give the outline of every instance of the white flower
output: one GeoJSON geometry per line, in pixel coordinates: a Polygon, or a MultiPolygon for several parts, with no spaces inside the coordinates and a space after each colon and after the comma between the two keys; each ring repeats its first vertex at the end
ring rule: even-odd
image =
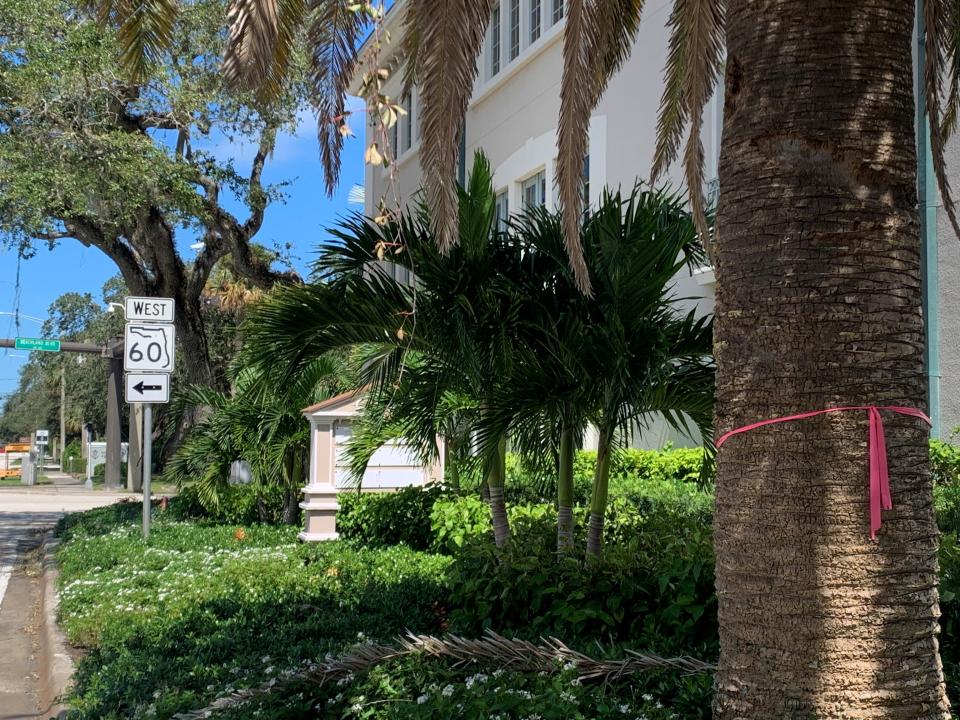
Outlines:
{"type": "Polygon", "coordinates": [[[654,698],[653,698],[652,694],[646,693],[642,695],[642,699],[646,702],[652,702],[654,698]]]}
{"type": "Polygon", "coordinates": [[[451,697],[454,691],[454,686],[451,684],[447,684],[443,689],[441,694],[445,697],[451,697]]]}
{"type": "Polygon", "coordinates": [[[630,710],[630,706],[627,704],[622,704],[618,706],[619,711],[623,714],[627,714],[630,710]]]}
{"type": "Polygon", "coordinates": [[[427,694],[421,694],[416,700],[416,701],[418,705],[422,705],[426,703],[429,699],[429,695],[427,694]]]}
{"type": "Polygon", "coordinates": [[[560,698],[566,702],[573,704],[576,704],[577,700],[576,696],[574,694],[567,691],[560,692],[560,698]]]}
{"type": "Polygon", "coordinates": [[[488,676],[482,673],[477,674],[472,676],[467,677],[465,682],[467,689],[472,689],[474,685],[486,682],[488,680],[488,676]]]}

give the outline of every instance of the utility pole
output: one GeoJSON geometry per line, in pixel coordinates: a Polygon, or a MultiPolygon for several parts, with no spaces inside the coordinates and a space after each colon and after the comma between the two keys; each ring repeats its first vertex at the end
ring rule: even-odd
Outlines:
{"type": "Polygon", "coordinates": [[[61,472],[65,472],[63,458],[66,445],[66,418],[65,413],[66,391],[65,369],[66,364],[64,359],[61,363],[60,392],[60,468],[61,472]]]}
{"type": "Polygon", "coordinates": [[[121,436],[120,399],[122,391],[121,384],[123,376],[123,370],[122,361],[115,357],[109,357],[108,365],[106,436],[107,447],[104,482],[107,490],[118,490],[121,486],[120,470],[121,462],[121,436]]]}

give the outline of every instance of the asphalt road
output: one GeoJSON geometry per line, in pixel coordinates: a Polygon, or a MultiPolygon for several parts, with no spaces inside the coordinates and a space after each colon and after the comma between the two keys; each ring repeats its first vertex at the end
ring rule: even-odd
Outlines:
{"type": "Polygon", "coordinates": [[[38,566],[31,554],[39,544],[43,532],[54,525],[64,513],[106,505],[131,494],[118,494],[87,490],[63,476],[52,486],[36,486],[32,488],[0,488],[0,649],[0,720],[31,720],[50,717],[38,707],[42,679],[38,662],[43,633],[39,632],[42,621],[38,566]]]}

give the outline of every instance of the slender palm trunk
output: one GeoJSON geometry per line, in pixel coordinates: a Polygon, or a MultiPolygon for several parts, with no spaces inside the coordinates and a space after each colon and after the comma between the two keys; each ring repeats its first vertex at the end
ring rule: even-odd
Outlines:
{"type": "Polygon", "coordinates": [[[504,436],[498,444],[496,456],[491,460],[487,475],[487,485],[489,493],[489,500],[495,543],[497,547],[502,547],[508,540],[510,533],[509,523],[506,511],[504,490],[505,484],[505,467],[506,439],[504,436]]]}
{"type": "Polygon", "coordinates": [[[455,491],[459,491],[460,487],[459,465],[455,449],[452,445],[452,441],[449,437],[445,439],[443,452],[444,454],[443,462],[445,471],[445,480],[449,487],[455,491]]]}
{"type": "Polygon", "coordinates": [[[599,433],[597,458],[593,483],[587,541],[587,556],[595,558],[599,557],[602,551],[605,514],[608,501],[609,478],[613,433],[610,429],[600,427],[599,433]]]}
{"type": "Polygon", "coordinates": [[[572,427],[563,427],[561,431],[558,474],[558,511],[557,534],[557,548],[559,552],[572,552],[574,541],[573,496],[574,492],[573,477],[574,451],[574,432],[572,427]]]}
{"type": "Polygon", "coordinates": [[[298,524],[298,507],[301,487],[303,483],[302,472],[303,464],[301,454],[294,452],[289,452],[285,460],[284,477],[284,496],[282,512],[282,523],[291,525],[298,524]]]}
{"type": "MultiPolygon", "coordinates": [[[[813,0],[809,2],[728,0],[725,116],[715,259],[718,284],[715,336],[717,367],[716,427],[721,432],[761,419],[832,406],[876,404],[926,407],[911,64],[913,4],[899,0],[813,0]]],[[[950,717],[938,651],[937,537],[928,464],[927,430],[915,419],[885,414],[893,504],[874,543],[868,536],[867,414],[847,412],[758,429],[729,440],[718,454],[715,527],[721,654],[716,680],[715,716],[718,720],[883,719],[939,720],[950,717]]]]}

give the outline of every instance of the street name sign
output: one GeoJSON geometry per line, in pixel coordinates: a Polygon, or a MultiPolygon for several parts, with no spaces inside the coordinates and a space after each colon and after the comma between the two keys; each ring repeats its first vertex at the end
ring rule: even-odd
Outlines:
{"type": "Polygon", "coordinates": [[[124,370],[128,372],[142,371],[149,372],[169,373],[174,370],[175,330],[173,324],[145,324],[127,323],[125,327],[124,362],[124,370]]]}
{"type": "Polygon", "coordinates": [[[170,388],[170,375],[161,373],[127,373],[125,377],[125,398],[127,403],[154,403],[163,404],[169,402],[170,388]]]}
{"type": "Polygon", "coordinates": [[[124,301],[126,322],[163,323],[174,323],[175,301],[171,298],[126,297],[124,301]]]}
{"type": "Polygon", "coordinates": [[[37,430],[35,434],[36,440],[37,445],[44,445],[48,444],[49,438],[49,430],[37,430]]]}
{"type": "Polygon", "coordinates": [[[60,352],[61,344],[60,340],[36,338],[25,338],[17,337],[15,340],[15,349],[22,350],[53,352],[60,352]]]}

